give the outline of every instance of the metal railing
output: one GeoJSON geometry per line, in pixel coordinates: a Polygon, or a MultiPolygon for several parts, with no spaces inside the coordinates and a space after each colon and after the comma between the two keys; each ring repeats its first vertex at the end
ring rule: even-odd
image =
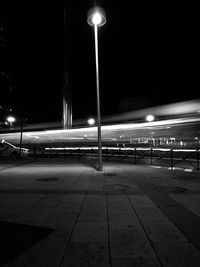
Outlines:
{"type": "MultiPolygon", "coordinates": [[[[172,169],[176,167],[192,168],[198,170],[199,170],[200,153],[199,149],[185,149],[163,148],[158,148],[120,147],[116,147],[102,146],[102,153],[104,160],[113,159],[121,161],[125,160],[129,160],[135,164],[143,163],[153,165],[158,165],[167,166],[172,169]]],[[[96,159],[98,155],[98,146],[86,147],[48,147],[39,145],[41,146],[34,146],[30,151],[30,157],[35,159],[40,158],[65,157],[70,156],[75,157],[78,159],[82,157],[89,157],[92,159],[96,159]]]]}

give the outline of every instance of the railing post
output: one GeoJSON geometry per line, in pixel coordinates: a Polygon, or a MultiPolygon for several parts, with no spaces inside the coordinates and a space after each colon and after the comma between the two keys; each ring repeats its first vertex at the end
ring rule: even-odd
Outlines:
{"type": "Polygon", "coordinates": [[[137,151],[135,147],[134,154],[134,161],[136,165],[137,154],[137,151]]]}
{"type": "Polygon", "coordinates": [[[197,160],[197,170],[199,170],[199,149],[197,149],[197,154],[196,152],[197,158],[196,156],[197,160]]]}
{"type": "Polygon", "coordinates": [[[171,161],[170,166],[172,170],[173,166],[173,149],[171,147],[171,154],[170,152],[171,156],[171,161]]]}
{"type": "Polygon", "coordinates": [[[36,145],[34,143],[33,153],[34,151],[34,161],[36,158],[36,145]]]}
{"type": "Polygon", "coordinates": [[[150,153],[151,161],[151,166],[152,164],[152,149],[151,147],[150,153]]]}
{"type": "Polygon", "coordinates": [[[93,152],[93,147],[92,145],[91,154],[91,160],[92,160],[94,156],[93,157],[94,150],[93,152]]]}

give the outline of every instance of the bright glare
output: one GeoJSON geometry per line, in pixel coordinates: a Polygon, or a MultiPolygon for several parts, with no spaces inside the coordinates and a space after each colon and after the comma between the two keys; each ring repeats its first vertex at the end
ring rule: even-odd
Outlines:
{"type": "Polygon", "coordinates": [[[89,118],[91,119],[88,119],[88,124],[90,125],[94,125],[95,124],[95,120],[93,118],[89,118]]]}
{"type": "Polygon", "coordinates": [[[147,115],[146,118],[147,121],[150,122],[154,121],[155,117],[152,115],[147,115]]]}
{"type": "Polygon", "coordinates": [[[11,123],[15,122],[15,118],[13,116],[9,116],[8,118],[7,116],[7,120],[10,124],[11,123]]]}
{"type": "Polygon", "coordinates": [[[99,14],[101,13],[96,12],[93,16],[92,21],[94,25],[99,25],[101,23],[102,19],[101,15],[99,14]]]}

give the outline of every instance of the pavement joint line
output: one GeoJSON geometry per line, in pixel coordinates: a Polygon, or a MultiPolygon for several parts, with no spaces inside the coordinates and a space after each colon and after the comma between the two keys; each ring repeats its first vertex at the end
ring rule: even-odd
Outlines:
{"type": "MultiPolygon", "coordinates": [[[[74,182],[73,182],[69,188],[73,188],[74,185],[80,180],[82,175],[84,174],[84,169],[78,176],[74,182]]],[[[69,194],[69,190],[65,190],[65,194],[69,194]]]]}
{"type": "MultiPolygon", "coordinates": [[[[153,244],[153,243],[149,237],[143,224],[138,215],[136,210],[131,201],[127,193],[129,193],[125,191],[124,193],[130,204],[132,209],[141,225],[146,237],[147,237],[148,240],[156,256],[158,261],[159,261],[160,265],[161,266],[163,267],[163,265],[159,256],[153,244]]],[[[121,179],[119,178],[120,183],[121,183],[121,179]]]]}
{"type": "Polygon", "coordinates": [[[108,237],[108,245],[109,253],[110,267],[112,267],[112,261],[111,252],[111,248],[110,233],[110,229],[109,218],[108,203],[108,199],[107,184],[107,176],[104,172],[105,180],[105,184],[106,200],[106,205],[107,221],[108,237]]]}
{"type": "Polygon", "coordinates": [[[190,218],[190,224],[191,222],[191,217],[193,221],[193,226],[195,229],[200,229],[200,222],[200,218],[195,214],[186,208],[175,200],[170,197],[167,193],[159,191],[155,191],[155,185],[146,181],[145,180],[145,184],[153,188],[150,191],[149,188],[148,188],[143,187],[144,183],[140,178],[139,182],[135,181],[135,178],[134,180],[135,182],[141,189],[156,205],[165,215],[186,237],[194,246],[199,252],[200,250],[200,244],[199,242],[200,230],[199,231],[199,236],[197,232],[196,235],[191,235],[193,234],[189,232],[185,223],[183,219],[181,222],[177,220],[178,216],[171,213],[171,209],[170,206],[168,206],[162,203],[159,200],[158,196],[159,194],[172,204],[173,208],[175,206],[177,211],[182,212],[185,216],[185,218],[190,218]]]}
{"type": "MultiPolygon", "coordinates": [[[[61,202],[61,200],[59,200],[57,204],[56,203],[55,208],[54,206],[50,212],[49,212],[46,218],[43,223],[44,225],[45,223],[45,222],[52,213],[53,215],[53,213],[60,204],[61,202]]],[[[45,227],[45,226],[46,225],[42,226],[45,227]]],[[[56,229],[55,228],[55,230],[56,230],[56,229]]]]}
{"type": "MultiPolygon", "coordinates": [[[[163,267],[163,265],[157,252],[153,245],[153,243],[150,239],[144,227],[144,226],[137,213],[129,198],[127,194],[129,194],[129,192],[125,190],[123,190],[123,194],[120,194],[126,196],[127,199],[130,204],[132,209],[141,225],[146,237],[147,237],[148,240],[154,252],[161,267],[163,267]]],[[[121,179],[122,178],[118,177],[119,181],[119,184],[123,185],[123,182],[122,184],[121,179]]],[[[143,192],[142,194],[144,194],[143,192]]],[[[111,266],[112,267],[112,263],[111,266]]],[[[110,247],[110,244],[109,245],[110,247]]]]}
{"type": "Polygon", "coordinates": [[[126,192],[125,194],[133,210],[136,215],[137,218],[140,223],[140,225],[141,225],[146,237],[147,237],[148,240],[156,256],[158,261],[160,264],[160,266],[164,267],[163,266],[162,262],[155,248],[153,243],[149,237],[145,228],[140,218],[137,213],[137,212],[132,203],[128,195],[127,194],[126,192]]]}
{"type": "MultiPolygon", "coordinates": [[[[80,198],[79,204],[77,212],[80,212],[78,218],[75,214],[73,221],[70,225],[69,236],[64,238],[63,250],[62,251],[59,258],[58,263],[59,266],[61,258],[65,261],[63,263],[68,265],[68,261],[71,250],[71,245],[73,242],[73,238],[72,227],[74,230],[75,235],[76,233],[76,229],[78,222],[79,224],[81,214],[82,214],[85,206],[86,208],[87,196],[89,199],[89,194],[99,195],[102,194],[106,195],[108,198],[106,201],[107,217],[107,228],[108,238],[109,243],[109,237],[111,243],[108,247],[106,254],[108,258],[109,254],[108,265],[110,260],[111,267],[115,265],[115,258],[112,258],[112,234],[108,234],[112,232],[112,225],[110,220],[109,222],[109,196],[111,194],[123,196],[126,195],[132,203],[133,207],[136,211],[136,215],[141,216],[137,209],[133,200],[131,194],[138,194],[137,192],[133,192],[130,190],[111,191],[106,186],[104,192],[98,183],[98,187],[92,187],[91,184],[95,181],[97,172],[95,171],[91,172],[92,166],[86,167],[87,168],[82,167],[82,171],[75,173],[72,180],[64,184],[69,190],[64,190],[60,183],[59,184],[60,190],[53,187],[55,189],[43,190],[45,195],[50,194],[83,194],[80,198]],[[81,175],[82,177],[82,185],[79,187],[79,180],[81,183],[81,175]],[[83,191],[78,188],[83,188],[83,191]],[[66,247],[68,241],[68,247],[66,247]],[[83,184],[83,179],[85,181],[83,184]]],[[[167,210],[170,215],[170,210],[176,213],[176,207],[174,208],[166,205],[176,202],[170,202],[166,200],[164,196],[160,195],[159,194],[156,189],[159,185],[163,186],[164,179],[175,178],[184,176],[187,177],[194,177],[198,178],[196,174],[188,174],[181,172],[171,172],[164,168],[160,170],[156,169],[153,170],[147,169],[151,166],[146,166],[146,170],[143,166],[138,166],[130,165],[131,168],[125,168],[128,166],[123,167],[122,162],[121,166],[119,163],[120,168],[116,171],[119,175],[116,177],[112,177],[106,176],[107,172],[104,173],[101,184],[106,184],[106,181],[108,184],[116,182],[117,180],[117,184],[126,184],[125,180],[128,181],[127,184],[131,184],[137,188],[138,186],[137,182],[140,183],[139,188],[144,190],[139,193],[141,195],[148,197],[150,202],[150,196],[146,193],[152,194],[152,199],[155,204],[157,208],[161,210],[169,221],[171,221],[176,229],[179,229],[182,233],[187,239],[187,235],[177,226],[182,223],[179,219],[177,224],[163,211],[163,207],[167,210]],[[156,173],[163,173],[164,175],[163,179],[157,179],[160,176],[156,173]],[[157,205],[154,199],[157,199],[158,203],[160,200],[160,206],[157,205]]],[[[14,189],[9,191],[8,189],[2,189],[0,193],[4,194],[6,190],[13,194],[22,192],[23,193],[27,193],[26,188],[21,191],[14,189]]],[[[190,187],[195,189],[190,191],[186,193],[176,194],[177,195],[188,196],[188,194],[200,193],[200,189],[196,190],[196,187],[190,187]]],[[[191,238],[190,241],[193,248],[193,252],[195,250],[199,251],[199,249],[193,242],[191,238]]],[[[37,201],[31,202],[33,206],[39,204],[39,196],[36,195],[37,201]]],[[[33,190],[28,190],[34,193],[41,193],[41,189],[37,189],[33,190]]],[[[115,167],[114,168],[106,169],[106,171],[115,173],[115,167]]],[[[155,253],[155,263],[159,264],[159,259],[155,253]]],[[[161,259],[163,259],[162,253],[160,255],[159,249],[155,246],[156,249],[161,259]]],[[[15,199],[15,195],[7,195],[6,198],[11,198],[15,199]]],[[[14,184],[10,183],[12,187],[17,185],[18,180],[16,180],[14,184]]],[[[171,186],[175,181],[170,180],[170,183],[165,184],[171,186]]],[[[141,227],[146,225],[140,216],[141,222],[142,220],[141,227]]],[[[195,233],[198,238],[200,232],[198,229],[195,233]]],[[[46,196],[42,195],[40,199],[44,200],[46,196]]],[[[154,249],[150,242],[148,246],[153,248],[150,250],[154,249]]],[[[146,229],[148,235],[147,227],[142,231],[146,234],[145,229],[146,229]]],[[[171,198],[168,192],[164,194],[171,198]]],[[[105,202],[105,195],[99,199],[104,199],[105,202]]],[[[68,175],[66,174],[67,175],[62,177],[67,179],[68,175]]],[[[63,174],[67,172],[64,168],[63,174]]],[[[175,217],[177,216],[177,214],[171,214],[175,217]]],[[[4,173],[2,173],[2,177],[5,177],[4,173]]],[[[101,175],[96,178],[101,179],[101,175]]],[[[31,200],[33,196],[35,200],[35,196],[31,195],[31,200]]],[[[71,196],[75,199],[77,196],[71,196]]],[[[190,230],[193,230],[193,224],[190,230]]],[[[78,253],[73,256],[77,257],[78,253]]],[[[183,204],[183,208],[187,209],[183,204]]],[[[161,266],[165,266],[165,262],[161,266]]],[[[5,198],[1,195],[2,199],[5,198]]],[[[148,237],[152,240],[151,236],[148,237]]],[[[41,185],[38,182],[37,185],[41,185]]],[[[11,172],[16,172],[15,171],[10,171],[11,172]]],[[[32,184],[30,184],[31,189],[32,184]]],[[[63,195],[64,199],[66,197],[63,195]]],[[[176,201],[178,204],[180,202],[176,201]]],[[[131,214],[133,212],[130,210],[131,214]]],[[[191,212],[191,209],[188,210],[191,212]]],[[[52,210],[51,211],[49,214],[51,214],[52,210]]],[[[190,218],[187,220],[190,221],[190,218]]],[[[9,171],[7,172],[9,175],[9,171]]],[[[28,207],[25,209],[29,209],[28,207]]],[[[199,195],[196,196],[199,197],[199,195]]],[[[170,264],[170,262],[167,263],[170,264]]]]}
{"type": "Polygon", "coordinates": [[[77,214],[76,221],[75,219],[74,225],[72,229],[67,242],[64,249],[63,254],[60,261],[59,266],[63,266],[62,265],[64,261],[65,255],[67,251],[67,250],[69,247],[72,237],[73,234],[77,223],[80,216],[81,211],[82,209],[87,196],[87,192],[89,188],[89,185],[91,181],[92,177],[91,177],[89,182],[88,183],[88,188],[85,194],[83,201],[82,200],[81,206],[78,213],[77,214]]]}

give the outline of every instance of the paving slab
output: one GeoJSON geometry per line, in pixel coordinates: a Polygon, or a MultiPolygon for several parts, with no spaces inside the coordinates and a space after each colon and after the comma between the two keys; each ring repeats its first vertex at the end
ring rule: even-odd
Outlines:
{"type": "Polygon", "coordinates": [[[72,242],[86,242],[90,243],[93,242],[107,242],[108,238],[107,231],[107,223],[99,222],[92,222],[89,221],[85,222],[77,222],[72,236],[71,239],[72,242]]]}
{"type": "Polygon", "coordinates": [[[152,243],[158,242],[162,243],[163,239],[164,241],[173,242],[183,242],[187,243],[188,241],[187,239],[181,231],[170,221],[156,220],[152,220],[150,224],[149,221],[143,222],[144,229],[145,231],[152,243]]]}
{"type": "MultiPolygon", "coordinates": [[[[105,162],[103,172],[98,172],[94,167],[94,160],[50,159],[52,160],[40,160],[6,164],[0,161],[0,220],[4,223],[14,223],[28,227],[37,227],[50,230],[49,234],[41,238],[9,260],[5,266],[23,267],[65,266],[96,266],[124,267],[131,266],[167,266],[193,267],[200,266],[200,182],[199,173],[185,173],[179,170],[157,169],[149,166],[135,165],[123,162],[105,162]],[[172,190],[183,187],[181,192],[172,190]]],[[[0,235],[10,234],[1,228],[0,235]]],[[[17,251],[17,244],[12,249],[17,251]]]]}
{"type": "Polygon", "coordinates": [[[60,266],[64,266],[73,267],[77,266],[86,267],[108,267],[110,266],[110,262],[108,245],[107,243],[99,242],[80,242],[82,243],[76,242],[72,242],[68,248],[68,249],[62,261],[60,266]]]}
{"type": "Polygon", "coordinates": [[[68,242],[71,232],[69,231],[57,230],[40,242],[39,242],[34,246],[21,255],[15,260],[11,262],[6,265],[8,267],[17,267],[21,266],[34,267],[55,267],[60,266],[60,263],[65,252],[66,244],[68,242]]]}
{"type": "Polygon", "coordinates": [[[200,217],[199,200],[200,202],[200,200],[193,198],[192,195],[188,195],[184,194],[185,195],[180,194],[176,195],[178,194],[170,194],[171,199],[172,198],[191,211],[195,214],[200,217]]]}
{"type": "Polygon", "coordinates": [[[156,259],[156,256],[154,251],[150,243],[143,230],[133,229],[124,229],[120,230],[110,230],[110,241],[111,253],[111,257],[116,258],[123,258],[130,259],[134,258],[139,259],[156,259]]]}
{"type": "Polygon", "coordinates": [[[195,267],[200,266],[200,253],[192,244],[184,242],[171,242],[165,241],[163,238],[162,243],[158,242],[155,242],[154,245],[155,249],[157,252],[161,261],[164,266],[190,266],[195,267]]]}
{"type": "Polygon", "coordinates": [[[118,258],[112,258],[112,266],[115,267],[147,267],[159,267],[161,266],[159,261],[155,259],[145,259],[131,258],[127,259],[123,258],[122,259],[118,258]]]}

